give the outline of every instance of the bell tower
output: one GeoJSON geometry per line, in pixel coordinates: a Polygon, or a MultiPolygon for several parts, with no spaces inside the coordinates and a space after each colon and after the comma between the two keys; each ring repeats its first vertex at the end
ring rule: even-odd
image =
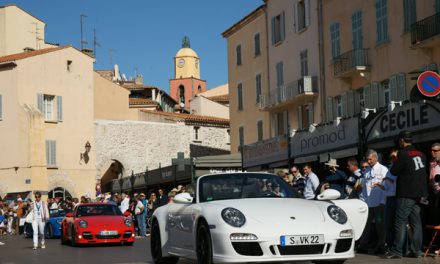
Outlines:
{"type": "Polygon", "coordinates": [[[196,95],[206,91],[206,81],[200,79],[200,59],[195,51],[191,49],[189,37],[185,36],[182,40],[182,48],[177,53],[174,58],[174,79],[170,80],[170,96],[179,103],[183,103],[186,109],[189,109],[189,101],[196,95]]]}

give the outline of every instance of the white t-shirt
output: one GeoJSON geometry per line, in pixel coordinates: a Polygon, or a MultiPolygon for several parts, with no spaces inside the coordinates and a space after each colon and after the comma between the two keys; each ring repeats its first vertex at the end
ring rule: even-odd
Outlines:
{"type": "Polygon", "coordinates": [[[320,182],[319,183],[319,179],[312,171],[310,174],[305,177],[305,181],[304,198],[307,199],[314,199],[315,197],[315,192],[320,182]]]}
{"type": "Polygon", "coordinates": [[[377,186],[373,188],[373,184],[377,183],[379,184],[383,184],[383,180],[386,176],[388,172],[388,168],[377,162],[374,166],[367,170],[365,174],[364,182],[363,186],[363,196],[365,200],[369,207],[376,207],[384,203],[386,199],[384,190],[377,186]]]}

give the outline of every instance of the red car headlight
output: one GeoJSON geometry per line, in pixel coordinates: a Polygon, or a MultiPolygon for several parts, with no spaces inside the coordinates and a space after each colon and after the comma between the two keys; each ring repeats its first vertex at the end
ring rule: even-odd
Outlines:
{"type": "Polygon", "coordinates": [[[127,217],[124,221],[124,223],[127,227],[131,227],[133,224],[132,220],[128,218],[127,217]]]}

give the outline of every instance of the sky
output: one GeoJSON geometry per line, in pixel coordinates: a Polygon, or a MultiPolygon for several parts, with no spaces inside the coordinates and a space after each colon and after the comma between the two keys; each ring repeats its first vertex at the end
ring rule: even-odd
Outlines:
{"type": "Polygon", "coordinates": [[[263,0],[156,0],[32,0],[22,0],[8,1],[0,0],[0,5],[15,4],[40,19],[46,23],[45,41],[65,45],[71,44],[80,48],[80,14],[88,16],[83,19],[83,38],[87,41],[86,48],[93,48],[93,29],[96,29],[97,42],[101,45],[96,49],[96,57],[95,70],[112,69],[111,62],[119,65],[120,71],[128,77],[134,77],[137,67],[137,72],[143,75],[144,83],[169,91],[169,80],[174,77],[174,64],[173,59],[177,52],[181,48],[182,38],[187,35],[190,39],[191,47],[200,56],[201,78],[207,81],[207,87],[212,88],[228,82],[227,69],[227,42],[220,34],[262,4],[263,0]]]}

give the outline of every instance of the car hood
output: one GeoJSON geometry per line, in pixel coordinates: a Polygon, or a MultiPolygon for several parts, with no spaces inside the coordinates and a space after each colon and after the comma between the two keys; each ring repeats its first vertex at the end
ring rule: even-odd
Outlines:
{"type": "Polygon", "coordinates": [[[225,208],[228,207],[232,207],[239,210],[244,214],[246,218],[250,218],[257,222],[264,223],[278,223],[286,221],[291,221],[292,217],[296,220],[295,223],[310,223],[311,219],[315,223],[324,222],[325,218],[317,202],[302,199],[286,198],[254,198],[250,199],[243,199],[231,200],[215,201],[209,202],[225,208]]]}
{"type": "Polygon", "coordinates": [[[102,227],[100,228],[112,227],[122,225],[124,224],[124,217],[122,216],[91,216],[87,217],[82,217],[77,219],[77,221],[83,220],[87,222],[89,227],[102,227]]]}

